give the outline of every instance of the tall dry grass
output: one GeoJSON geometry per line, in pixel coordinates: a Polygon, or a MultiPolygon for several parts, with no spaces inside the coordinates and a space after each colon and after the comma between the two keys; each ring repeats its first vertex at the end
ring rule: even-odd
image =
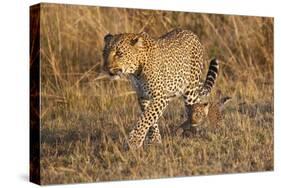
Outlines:
{"type": "Polygon", "coordinates": [[[43,184],[86,182],[99,181],[183,176],[273,170],[273,18],[235,16],[144,10],[46,4],[41,4],[41,11],[41,122],[41,176],[43,184]],[[215,55],[221,62],[221,69],[216,86],[225,94],[233,97],[233,101],[226,107],[226,114],[224,123],[216,130],[206,127],[202,133],[186,138],[180,138],[172,135],[173,128],[184,120],[183,113],[183,105],[181,100],[175,100],[160,120],[160,130],[163,137],[163,145],[147,147],[139,151],[124,151],[123,144],[128,133],[136,122],[140,112],[135,95],[129,82],[125,80],[113,81],[99,75],[102,62],[103,36],[108,33],[138,32],[145,31],[155,38],[177,27],[191,30],[198,35],[206,50],[206,61],[215,55]]]}

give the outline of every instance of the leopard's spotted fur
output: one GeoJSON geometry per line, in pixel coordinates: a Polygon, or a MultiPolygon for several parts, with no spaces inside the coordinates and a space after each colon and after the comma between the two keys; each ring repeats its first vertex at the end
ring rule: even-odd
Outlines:
{"type": "Polygon", "coordinates": [[[219,91],[218,89],[216,97],[218,97],[213,101],[202,103],[197,103],[191,106],[191,112],[190,117],[191,121],[187,121],[182,124],[177,130],[176,134],[179,135],[184,134],[185,131],[196,130],[197,127],[207,122],[209,127],[218,128],[221,124],[223,120],[224,112],[224,108],[225,104],[231,100],[231,97],[227,96],[222,97],[220,89],[219,91]]]}
{"type": "Polygon", "coordinates": [[[153,38],[145,33],[134,34],[130,33],[126,33],[114,35],[109,34],[104,37],[105,43],[103,52],[104,64],[105,69],[113,76],[126,75],[131,79],[136,90],[141,108],[143,112],[136,125],[129,135],[129,145],[133,148],[137,148],[141,146],[148,132],[149,137],[152,142],[161,142],[161,137],[157,122],[160,117],[167,106],[170,100],[176,97],[183,96],[186,107],[200,101],[199,94],[200,81],[203,65],[203,48],[197,36],[188,30],[176,29],[158,38],[153,38]]]}

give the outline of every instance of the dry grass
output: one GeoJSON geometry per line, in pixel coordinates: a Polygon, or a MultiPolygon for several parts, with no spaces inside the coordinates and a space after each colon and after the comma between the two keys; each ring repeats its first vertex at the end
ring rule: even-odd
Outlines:
{"type": "Polygon", "coordinates": [[[194,14],[179,12],[167,12],[79,6],[43,4],[41,15],[41,76],[42,80],[41,95],[42,108],[41,125],[41,172],[42,184],[50,184],[135,179],[169,177],[195,175],[273,170],[273,19],[271,18],[194,14]],[[206,48],[206,58],[209,59],[214,56],[221,60],[221,70],[217,84],[224,94],[231,96],[235,99],[227,105],[225,121],[219,129],[215,130],[208,128],[201,133],[184,139],[172,135],[173,128],[184,121],[182,101],[176,99],[160,120],[160,130],[163,137],[163,144],[159,146],[148,146],[138,151],[124,151],[123,147],[126,137],[136,121],[140,113],[136,98],[128,81],[124,80],[114,81],[99,77],[100,67],[102,60],[103,36],[108,33],[136,32],[145,31],[156,37],[176,27],[189,29],[196,33],[206,48]]]}

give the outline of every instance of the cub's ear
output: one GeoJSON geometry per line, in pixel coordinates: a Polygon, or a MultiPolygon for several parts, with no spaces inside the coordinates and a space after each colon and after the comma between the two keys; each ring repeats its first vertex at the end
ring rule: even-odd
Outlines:
{"type": "Polygon", "coordinates": [[[210,107],[209,106],[209,104],[210,103],[207,102],[203,103],[203,106],[206,108],[210,107]]]}
{"type": "Polygon", "coordinates": [[[207,115],[209,111],[210,103],[206,102],[204,103],[203,103],[205,115],[207,115]]]}
{"type": "Polygon", "coordinates": [[[105,35],[104,39],[105,43],[108,43],[113,37],[113,35],[109,33],[110,34],[105,35]]]}
{"type": "Polygon", "coordinates": [[[223,97],[221,99],[221,103],[224,104],[228,103],[232,98],[228,96],[223,97]]]}
{"type": "Polygon", "coordinates": [[[142,36],[136,36],[135,38],[131,39],[130,44],[132,46],[136,46],[140,47],[144,45],[143,44],[144,40],[142,36]]]}

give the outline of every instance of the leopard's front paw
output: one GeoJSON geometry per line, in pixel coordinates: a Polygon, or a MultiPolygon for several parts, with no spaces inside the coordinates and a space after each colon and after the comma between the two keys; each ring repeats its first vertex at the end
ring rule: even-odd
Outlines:
{"type": "Polygon", "coordinates": [[[137,134],[135,130],[134,130],[130,133],[129,138],[129,146],[131,149],[135,149],[140,148],[143,144],[144,136],[142,135],[137,134]]]}
{"type": "Polygon", "coordinates": [[[162,144],[162,140],[161,136],[159,132],[155,132],[157,133],[153,133],[150,135],[148,135],[148,142],[146,142],[150,145],[153,144],[162,144]]]}

